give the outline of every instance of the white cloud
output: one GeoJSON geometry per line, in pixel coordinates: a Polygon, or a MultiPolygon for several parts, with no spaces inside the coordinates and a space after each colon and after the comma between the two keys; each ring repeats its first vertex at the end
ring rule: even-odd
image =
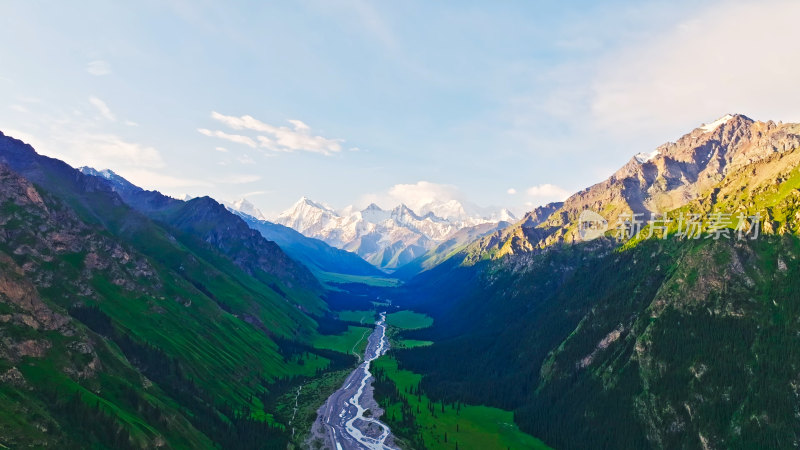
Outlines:
{"type": "MultiPolygon", "coordinates": [[[[58,110],[49,109],[47,103],[42,103],[41,107],[36,110],[36,114],[40,119],[38,123],[28,125],[26,132],[11,129],[5,130],[11,136],[24,140],[33,146],[37,152],[62,160],[74,167],[87,165],[99,169],[110,168],[137,185],[147,189],[159,189],[168,194],[176,194],[185,188],[211,188],[215,185],[207,180],[187,178],[159,172],[167,167],[160,152],[152,146],[132,140],[129,136],[120,135],[106,131],[109,122],[92,116],[91,106],[85,103],[68,113],[58,110]]],[[[102,113],[103,102],[93,97],[89,102],[102,113]]]]}
{"type": "Polygon", "coordinates": [[[215,147],[215,150],[219,152],[226,153],[228,152],[228,150],[227,148],[218,146],[219,147],[215,147]]]}
{"type": "Polygon", "coordinates": [[[511,195],[515,195],[517,192],[518,191],[514,188],[510,188],[507,190],[507,194],[511,195]]]}
{"type": "Polygon", "coordinates": [[[800,92],[797,88],[797,81],[800,77],[800,59],[789,56],[800,54],[800,29],[795,22],[800,13],[800,3],[793,1],[762,1],[718,4],[698,10],[669,31],[654,38],[632,44],[625,51],[603,61],[593,88],[592,113],[598,127],[618,133],[628,133],[631,129],[644,134],[681,133],[698,124],[698,120],[709,122],[727,113],[743,113],[758,119],[800,120],[800,92]]]}
{"type": "Polygon", "coordinates": [[[310,127],[302,121],[293,119],[289,119],[288,122],[292,124],[296,130],[306,131],[310,131],[310,127]]]}
{"type": "Polygon", "coordinates": [[[107,105],[104,101],[94,96],[90,96],[89,101],[98,111],[104,118],[110,121],[116,121],[116,118],[107,105]]]}
{"type": "Polygon", "coordinates": [[[439,184],[426,181],[420,181],[413,184],[397,184],[391,187],[388,192],[389,200],[395,203],[403,203],[415,211],[419,210],[425,205],[434,201],[447,201],[461,198],[459,191],[455,186],[443,184],[439,184]]]}
{"type": "Polygon", "coordinates": [[[90,74],[96,76],[102,76],[107,75],[111,73],[111,69],[109,63],[105,61],[101,60],[95,60],[87,63],[86,71],[90,74]]]}
{"type": "Polygon", "coordinates": [[[257,146],[256,142],[251,138],[246,136],[234,134],[229,134],[218,130],[214,130],[214,131],[202,128],[198,128],[197,131],[204,135],[211,137],[215,137],[227,140],[236,143],[248,146],[252,148],[256,148],[257,146]]]}
{"type": "Polygon", "coordinates": [[[309,126],[302,121],[293,119],[288,120],[292,127],[270,125],[248,115],[238,117],[224,115],[217,112],[212,112],[211,117],[216,120],[235,130],[248,130],[266,134],[256,136],[260,146],[270,151],[283,152],[305,151],[327,155],[340,152],[342,148],[341,144],[345,140],[327,138],[317,135],[313,135],[309,126]]]}
{"type": "Polygon", "coordinates": [[[58,134],[53,137],[52,141],[57,144],[67,161],[80,165],[88,165],[98,168],[115,168],[124,167],[157,169],[165,167],[160,153],[155,148],[137,143],[130,142],[119,136],[113,134],[95,133],[83,131],[78,131],[70,134],[58,134]]]}
{"type": "Polygon", "coordinates": [[[552,184],[546,183],[531,187],[526,190],[526,194],[534,199],[533,204],[542,204],[557,201],[564,201],[571,193],[567,190],[552,184]]]}

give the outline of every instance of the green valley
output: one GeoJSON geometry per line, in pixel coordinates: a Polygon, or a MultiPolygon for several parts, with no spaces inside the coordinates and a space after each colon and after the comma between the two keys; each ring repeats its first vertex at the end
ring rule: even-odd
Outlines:
{"type": "MultiPolygon", "coordinates": [[[[359,249],[382,259],[383,268],[407,264],[391,274],[369,265],[357,255],[203,197],[180,200],[137,187],[112,171],[77,170],[10,137],[0,136],[0,443],[7,448],[213,448],[228,449],[369,447],[434,449],[643,448],[784,448],[799,442],[800,352],[800,125],[757,122],[737,114],[725,117],[713,128],[701,127],[645,158],[639,154],[612,176],[562,201],[536,208],[512,226],[489,222],[452,231],[453,237],[425,250],[421,240],[378,250],[376,236],[361,239],[359,249]],[[591,217],[597,233],[585,234],[591,217]],[[287,251],[266,236],[281,240],[287,251]]],[[[291,214],[307,211],[357,229],[400,222],[447,228],[446,221],[402,207],[390,212],[375,205],[346,217],[304,198],[291,214]]]]}

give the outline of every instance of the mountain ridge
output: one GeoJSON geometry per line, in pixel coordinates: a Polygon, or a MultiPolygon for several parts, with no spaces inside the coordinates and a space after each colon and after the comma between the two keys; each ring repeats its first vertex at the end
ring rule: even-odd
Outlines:
{"type": "Polygon", "coordinates": [[[598,213],[605,218],[612,229],[621,215],[640,214],[645,221],[650,219],[650,214],[660,214],[683,206],[704,196],[730,172],[800,146],[800,124],[777,124],[773,121],[759,122],[740,114],[729,114],[705,127],[700,126],[673,142],[664,143],[644,159],[636,155],[604,181],[583,189],[569,197],[562,205],[533,227],[524,224],[530,221],[529,216],[542,214],[540,209],[530,212],[517,224],[473,243],[468,260],[501,257],[508,254],[526,253],[560,243],[576,242],[580,240],[577,225],[580,214],[587,209],[598,213]]]}
{"type": "Polygon", "coordinates": [[[509,211],[503,210],[491,216],[468,215],[463,205],[455,200],[437,203],[428,203],[418,212],[402,203],[387,211],[374,203],[360,210],[350,207],[340,213],[327,206],[303,197],[291,207],[279,215],[273,222],[292,228],[307,236],[322,240],[335,247],[354,252],[377,267],[386,270],[395,270],[417,258],[463,228],[472,227],[486,223],[495,223],[517,220],[509,211]],[[438,216],[435,211],[444,212],[449,218],[438,216]]]}
{"type": "Polygon", "coordinates": [[[521,428],[557,448],[790,448],[799,444],[796,378],[800,370],[797,269],[800,258],[800,125],[756,121],[732,114],[660,147],[657,155],[633,159],[605,181],[583,190],[563,202],[530,212],[516,225],[482,238],[407,282],[394,301],[432,316],[438,327],[409,335],[415,339],[434,341],[434,345],[396,353],[402,367],[422,374],[421,391],[438,401],[489,404],[514,411],[514,418],[521,428]],[[649,238],[648,227],[631,239],[615,239],[612,230],[594,240],[582,241],[571,222],[584,208],[593,206],[613,219],[621,214],[663,212],[674,221],[649,238]],[[697,215],[702,224],[698,239],[678,235],[678,218],[697,215]],[[733,216],[719,239],[710,234],[709,219],[726,213],[733,216]],[[752,233],[742,238],[732,231],[745,219],[752,233]]]}
{"type": "Polygon", "coordinates": [[[277,418],[268,402],[290,384],[282,378],[315,375],[349,366],[353,357],[315,348],[309,344],[320,337],[318,321],[328,308],[298,277],[287,282],[261,260],[274,252],[278,267],[287,261],[274,243],[268,243],[238,219],[209,197],[192,200],[193,212],[154,193],[142,194],[140,206],[177,205],[157,220],[127,204],[105,177],[86,175],[61,161],[41,155],[21,141],[0,134],[0,293],[0,420],[3,445],[12,447],[185,448],[242,448],[269,444],[283,449],[291,438],[285,427],[288,417],[277,418]],[[233,231],[246,227],[242,234],[219,228],[203,218],[206,213],[215,219],[228,217],[233,231]],[[246,247],[254,242],[263,247],[264,253],[246,247]]]}

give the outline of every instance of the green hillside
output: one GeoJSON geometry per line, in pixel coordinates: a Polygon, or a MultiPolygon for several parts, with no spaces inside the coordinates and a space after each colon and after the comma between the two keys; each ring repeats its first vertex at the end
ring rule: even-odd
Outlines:
{"type": "Polygon", "coordinates": [[[0,323],[0,361],[1,443],[7,446],[51,446],[58,442],[59,448],[136,448],[162,446],[181,448],[207,448],[217,444],[225,448],[284,448],[290,436],[284,425],[273,416],[275,400],[295,381],[316,376],[326,370],[339,370],[355,362],[355,357],[310,346],[319,336],[317,321],[309,314],[326,314],[327,308],[315,289],[261,270],[247,272],[217,248],[193,234],[149,219],[120,202],[118,197],[62,163],[37,156],[14,141],[3,140],[2,157],[56,191],[32,184],[0,164],[0,221],[6,231],[0,243],[0,323]]]}

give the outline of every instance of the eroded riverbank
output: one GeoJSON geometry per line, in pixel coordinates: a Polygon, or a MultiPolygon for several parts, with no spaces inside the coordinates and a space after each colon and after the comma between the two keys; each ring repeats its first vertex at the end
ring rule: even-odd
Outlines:
{"type": "Polygon", "coordinates": [[[340,450],[361,449],[379,450],[396,449],[390,428],[379,420],[383,412],[374,400],[371,387],[372,377],[370,366],[372,362],[387,351],[389,346],[386,334],[386,313],[380,313],[380,318],[369,337],[363,360],[359,366],[350,374],[341,388],[331,395],[318,411],[318,416],[312,428],[309,444],[311,448],[324,448],[340,450]]]}

